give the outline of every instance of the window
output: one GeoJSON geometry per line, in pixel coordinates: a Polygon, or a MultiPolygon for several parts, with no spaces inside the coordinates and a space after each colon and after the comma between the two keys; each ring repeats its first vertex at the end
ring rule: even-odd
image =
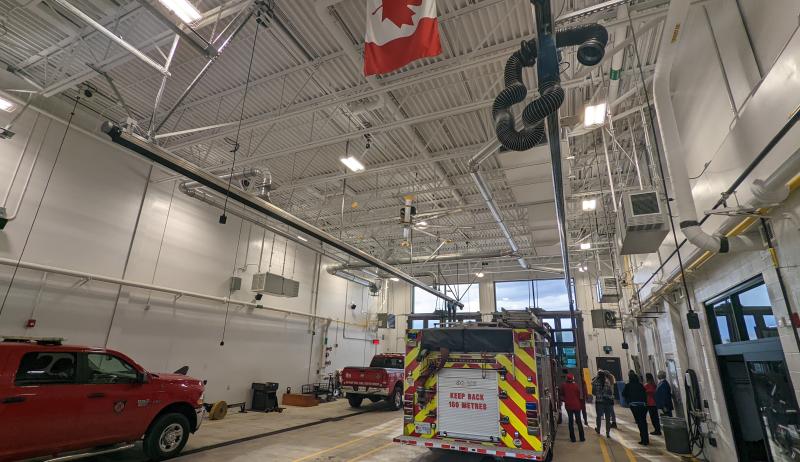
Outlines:
{"type": "Polygon", "coordinates": [[[716,320],[710,326],[713,339],[715,344],[725,344],[735,342],[749,341],[778,336],[777,324],[763,279],[759,277],[727,292],[706,303],[706,307],[709,318],[716,320]]]}
{"type": "MultiPolygon", "coordinates": [[[[563,279],[548,279],[544,280],[495,282],[496,311],[503,309],[510,310],[517,310],[535,307],[550,311],[563,311],[569,309],[569,302],[565,284],[563,279]]],[[[573,297],[574,295],[574,283],[573,285],[573,297]]]]}
{"type": "Polygon", "coordinates": [[[31,352],[25,354],[22,359],[15,378],[15,385],[20,386],[75,383],[76,373],[76,353],[50,352],[31,352]]]}
{"type": "Polygon", "coordinates": [[[87,354],[88,376],[88,383],[95,384],[133,383],[137,381],[138,371],[132,366],[115,356],[108,354],[91,353],[87,354]]]}
{"type": "Polygon", "coordinates": [[[380,356],[375,356],[372,360],[369,367],[382,368],[404,369],[404,359],[400,358],[380,356]]]}
{"type": "MultiPolygon", "coordinates": [[[[472,284],[453,284],[440,287],[446,294],[458,300],[464,304],[463,310],[457,310],[457,312],[479,312],[479,285],[476,283],[472,284]]],[[[445,301],[422,289],[415,287],[414,294],[413,313],[432,313],[445,310],[445,301]]]]}

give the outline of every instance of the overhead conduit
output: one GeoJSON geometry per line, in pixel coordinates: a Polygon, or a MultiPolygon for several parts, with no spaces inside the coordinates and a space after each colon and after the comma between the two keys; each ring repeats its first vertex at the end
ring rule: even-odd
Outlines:
{"type": "Polygon", "coordinates": [[[687,240],[702,250],[723,253],[765,249],[764,243],[752,239],[745,235],[729,237],[720,235],[711,235],[704,232],[698,219],[686,162],[686,153],[681,141],[669,88],[671,72],[680,41],[684,34],[684,26],[688,17],[691,0],[673,0],[670,4],[665,24],[655,71],[653,88],[654,94],[654,101],[664,154],[667,164],[675,202],[679,218],[679,225],[687,240]]]}

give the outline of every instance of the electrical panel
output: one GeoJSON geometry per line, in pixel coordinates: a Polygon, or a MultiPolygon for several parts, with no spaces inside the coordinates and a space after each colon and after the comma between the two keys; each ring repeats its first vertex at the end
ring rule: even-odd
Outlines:
{"type": "Polygon", "coordinates": [[[282,276],[271,273],[260,273],[253,275],[251,287],[251,291],[255,292],[268,294],[283,297],[297,297],[299,293],[299,282],[282,276]]]}
{"type": "Polygon", "coordinates": [[[377,313],[377,327],[387,329],[394,329],[396,324],[396,318],[394,314],[384,313],[377,313]]]}
{"type": "Polygon", "coordinates": [[[612,329],[618,327],[618,320],[616,311],[605,309],[591,310],[592,327],[596,329],[612,329]]]}
{"type": "Polygon", "coordinates": [[[613,277],[600,277],[597,282],[598,302],[603,303],[614,303],[620,300],[620,296],[619,289],[616,278],[612,276],[613,277]]]}
{"type": "Polygon", "coordinates": [[[655,190],[627,191],[621,196],[621,204],[617,216],[617,243],[622,255],[655,253],[669,232],[669,217],[659,193],[655,190]]]}

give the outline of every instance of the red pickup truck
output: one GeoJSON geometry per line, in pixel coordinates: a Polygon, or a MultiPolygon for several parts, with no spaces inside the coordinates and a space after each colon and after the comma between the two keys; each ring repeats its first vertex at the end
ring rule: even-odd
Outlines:
{"type": "Polygon", "coordinates": [[[342,392],[346,394],[350,405],[355,408],[360,407],[365,397],[374,403],[385,399],[393,410],[402,409],[404,362],[404,356],[400,354],[380,354],[373,357],[369,367],[347,367],[342,370],[341,378],[342,392]]]}
{"type": "Polygon", "coordinates": [[[189,434],[195,432],[202,423],[204,383],[184,375],[150,373],[122,353],[106,349],[62,345],[58,339],[13,339],[0,337],[0,422],[4,422],[0,436],[0,461],[59,455],[79,456],[100,454],[131,448],[134,442],[143,439],[143,450],[151,460],[162,460],[176,456],[186,444],[189,434]]]}

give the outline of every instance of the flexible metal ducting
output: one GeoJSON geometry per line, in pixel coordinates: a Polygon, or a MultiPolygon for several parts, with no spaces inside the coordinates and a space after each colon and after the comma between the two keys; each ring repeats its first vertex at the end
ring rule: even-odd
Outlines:
{"type": "MultiPolygon", "coordinates": [[[[492,109],[492,114],[498,139],[505,149],[517,151],[525,151],[545,141],[544,118],[558,110],[564,100],[564,92],[558,81],[539,81],[540,97],[528,104],[523,111],[522,116],[523,128],[518,131],[511,109],[513,105],[523,102],[527,96],[527,88],[522,80],[522,71],[524,67],[532,67],[536,64],[537,54],[537,43],[535,38],[521,43],[520,50],[513,53],[506,63],[504,71],[504,88],[495,99],[492,109]]],[[[567,27],[556,32],[556,42],[559,47],[579,45],[577,56],[580,63],[587,66],[595,65],[603,59],[608,38],[608,34],[604,26],[593,23],[567,27]]]]}

